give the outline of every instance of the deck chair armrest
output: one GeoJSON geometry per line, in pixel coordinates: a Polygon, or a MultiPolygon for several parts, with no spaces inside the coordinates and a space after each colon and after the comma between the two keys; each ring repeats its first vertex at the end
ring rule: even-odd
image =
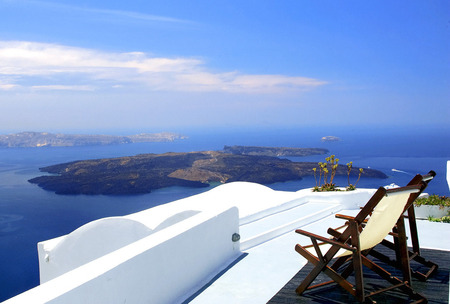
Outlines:
{"type": "Polygon", "coordinates": [[[332,228],[328,228],[327,233],[336,238],[340,237],[341,234],[342,233],[338,231],[339,228],[344,227],[346,227],[344,226],[346,225],[342,226],[338,228],[334,229],[332,228]]]}
{"type": "MultiPolygon", "coordinates": [[[[335,218],[343,219],[346,220],[351,221],[349,220],[354,220],[355,218],[355,217],[347,215],[339,214],[335,214],[335,218]]],[[[362,222],[365,223],[369,220],[366,219],[362,222]]]]}
{"type": "Polygon", "coordinates": [[[332,239],[331,239],[314,234],[310,232],[299,229],[295,230],[295,232],[300,234],[309,237],[312,239],[318,240],[323,242],[326,243],[337,246],[344,249],[352,251],[355,251],[356,249],[344,243],[338,242],[332,239]]]}
{"type": "Polygon", "coordinates": [[[335,214],[335,218],[337,218],[347,220],[352,220],[355,218],[352,216],[350,216],[342,214],[335,214]]]}

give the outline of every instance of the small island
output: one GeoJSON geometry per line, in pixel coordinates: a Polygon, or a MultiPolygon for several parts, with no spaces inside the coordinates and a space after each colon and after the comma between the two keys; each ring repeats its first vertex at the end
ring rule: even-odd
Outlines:
{"type": "Polygon", "coordinates": [[[168,142],[181,139],[185,139],[188,137],[177,134],[168,132],[156,133],[143,133],[135,135],[125,136],[103,135],[66,134],[39,132],[22,132],[8,135],[0,135],[0,147],[6,147],[10,148],[21,147],[32,148],[39,147],[62,147],[81,146],[104,145],[112,145],[136,143],[149,142],[168,142]]]}
{"type": "MultiPolygon", "coordinates": [[[[313,162],[295,162],[277,157],[235,154],[225,153],[221,151],[205,151],[201,152],[152,154],[141,154],[135,156],[79,161],[49,166],[39,170],[53,174],[33,178],[28,182],[36,184],[46,190],[52,191],[58,194],[120,195],[139,194],[149,193],[153,190],[172,186],[199,187],[205,187],[214,182],[226,183],[236,181],[245,181],[266,184],[296,180],[300,180],[303,176],[313,175],[313,169],[318,164],[313,162]]],[[[365,177],[388,178],[385,174],[377,170],[365,169],[365,177]]],[[[347,167],[339,165],[336,175],[347,175],[347,167]]],[[[358,170],[354,170],[355,176],[358,170]]]]}
{"type": "Polygon", "coordinates": [[[335,142],[340,141],[342,140],[338,137],[334,136],[325,136],[321,138],[321,141],[324,142],[335,142]]]}

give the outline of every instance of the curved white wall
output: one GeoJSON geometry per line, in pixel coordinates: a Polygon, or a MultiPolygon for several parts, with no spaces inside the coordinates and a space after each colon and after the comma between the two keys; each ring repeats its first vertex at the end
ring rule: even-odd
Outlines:
{"type": "Polygon", "coordinates": [[[40,282],[43,283],[102,256],[134,242],[155,232],[171,226],[199,213],[201,211],[191,210],[186,210],[176,214],[172,214],[167,218],[159,218],[158,225],[153,229],[139,221],[132,218],[122,217],[112,217],[104,218],[90,222],[77,229],[69,234],[54,240],[46,241],[38,243],[40,282]]]}
{"type": "Polygon", "coordinates": [[[238,212],[237,208],[224,209],[205,211],[195,215],[94,260],[59,276],[37,287],[15,297],[7,301],[8,304],[17,303],[124,303],[180,303],[185,300],[227,266],[240,255],[239,242],[232,242],[232,235],[238,232],[238,212]]]}
{"type": "Polygon", "coordinates": [[[38,244],[39,248],[40,261],[40,281],[43,283],[60,275],[131,243],[151,234],[152,230],[138,222],[121,217],[110,217],[101,219],[88,223],[62,238],[54,247],[49,248],[42,244],[38,244]]]}

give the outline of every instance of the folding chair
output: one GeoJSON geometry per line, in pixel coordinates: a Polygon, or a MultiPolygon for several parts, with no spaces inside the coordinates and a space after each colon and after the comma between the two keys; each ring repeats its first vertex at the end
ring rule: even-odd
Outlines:
{"type": "MultiPolygon", "coordinates": [[[[412,251],[409,251],[409,257],[410,261],[413,260],[429,268],[426,273],[421,273],[419,270],[415,271],[411,270],[412,274],[416,277],[423,281],[427,280],[433,273],[437,271],[438,265],[432,262],[427,260],[421,256],[418,235],[415,213],[414,205],[412,205],[407,209],[408,214],[408,218],[410,230],[410,234],[412,245],[412,251]]],[[[407,185],[414,185],[423,182],[427,185],[436,175],[435,171],[430,171],[428,174],[424,175],[417,174],[407,185]]],[[[384,240],[383,244],[386,245],[388,241],[384,240]]]]}
{"type": "MultiPolygon", "coordinates": [[[[438,270],[438,265],[431,261],[427,260],[421,256],[419,242],[415,213],[414,204],[411,204],[407,210],[409,225],[412,247],[412,251],[408,251],[409,260],[414,261],[423,265],[428,269],[425,273],[421,272],[419,268],[415,269],[411,266],[411,274],[420,280],[425,281],[434,273],[438,270]]],[[[399,252],[399,242],[398,238],[397,227],[394,227],[393,231],[389,234],[393,237],[393,242],[385,239],[380,243],[395,252],[395,259],[392,259],[388,256],[376,250],[372,250],[369,254],[394,267],[399,268],[401,267],[399,252]]],[[[420,191],[419,195],[423,192],[430,181],[434,178],[436,174],[434,171],[431,171],[424,175],[417,174],[408,184],[408,186],[421,184],[423,182],[426,186],[420,191]]],[[[344,215],[336,214],[336,217],[348,220],[351,217],[344,215]]]]}
{"type": "Polygon", "coordinates": [[[398,288],[407,294],[418,303],[427,301],[423,296],[415,292],[411,286],[411,277],[403,214],[411,205],[425,187],[425,182],[420,184],[386,190],[383,186],[379,188],[368,202],[360,211],[357,216],[348,220],[348,224],[339,231],[331,229],[327,232],[334,237],[326,238],[300,229],[296,229],[297,233],[310,237],[312,245],[306,246],[296,245],[294,249],[315,266],[295,291],[300,295],[307,289],[311,289],[335,282],[361,302],[378,293],[393,289],[398,288]],[[395,226],[397,226],[398,234],[398,250],[402,267],[403,280],[396,277],[372,261],[367,256],[371,249],[381,242],[395,226]],[[392,286],[368,293],[364,292],[363,265],[370,269],[389,282],[392,286]],[[333,280],[309,287],[314,279],[322,272],[329,276],[333,280]],[[353,284],[347,280],[352,272],[355,277],[355,283],[353,284]],[[343,270],[339,270],[346,262],[350,262],[343,270]],[[337,259],[332,263],[333,258],[337,259]]]}

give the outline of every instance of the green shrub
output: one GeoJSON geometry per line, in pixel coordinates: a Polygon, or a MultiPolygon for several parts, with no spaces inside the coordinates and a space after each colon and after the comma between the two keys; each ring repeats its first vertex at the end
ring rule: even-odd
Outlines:
{"type": "Polygon", "coordinates": [[[441,218],[435,218],[430,216],[429,218],[428,216],[428,220],[432,222],[439,222],[446,223],[450,223],[450,216],[444,216],[441,218]]]}
{"type": "MultiPolygon", "coordinates": [[[[443,209],[445,207],[450,207],[450,197],[435,195],[437,194],[434,194],[427,197],[419,198],[414,202],[414,205],[417,206],[427,205],[434,206],[439,206],[440,209],[443,209]]],[[[432,222],[437,222],[450,223],[450,211],[449,211],[447,216],[443,216],[442,218],[437,218],[429,216],[428,220],[432,222]]]]}
{"type": "Polygon", "coordinates": [[[424,205],[437,205],[441,207],[442,208],[446,207],[450,207],[450,197],[442,196],[440,196],[435,194],[427,197],[417,199],[414,204],[417,206],[424,205]]]}

